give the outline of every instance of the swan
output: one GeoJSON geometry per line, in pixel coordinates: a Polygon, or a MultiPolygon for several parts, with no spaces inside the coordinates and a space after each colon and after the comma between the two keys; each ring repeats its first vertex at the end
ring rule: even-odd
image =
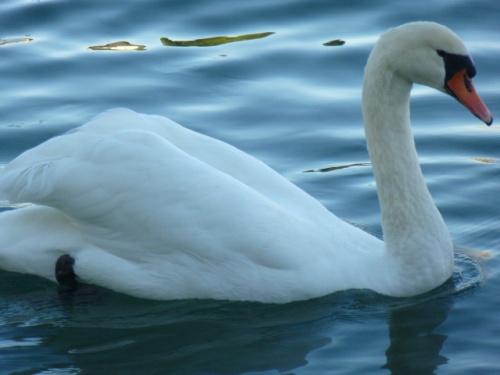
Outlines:
{"type": "Polygon", "coordinates": [[[5,166],[0,175],[0,197],[11,204],[30,203],[0,214],[0,269],[73,282],[69,275],[77,276],[79,282],[97,285],[137,297],[161,300],[195,298],[257,301],[268,303],[282,303],[313,298],[348,289],[370,289],[383,295],[405,297],[422,294],[444,283],[452,275],[454,259],[452,240],[441,215],[433,202],[421,171],[410,125],[409,102],[412,83],[427,85],[452,96],[488,125],[493,121],[491,114],[477,93],[471,80],[476,71],[465,45],[449,28],[432,22],[414,22],[390,29],[382,35],[368,58],[362,94],[364,125],[382,213],[383,241],[338,218],[313,198],[257,159],[223,142],[192,131],[164,117],[140,114],[122,107],[104,112],[86,124],[23,153],[5,166]],[[55,263],[64,265],[54,274],[55,263]]]}

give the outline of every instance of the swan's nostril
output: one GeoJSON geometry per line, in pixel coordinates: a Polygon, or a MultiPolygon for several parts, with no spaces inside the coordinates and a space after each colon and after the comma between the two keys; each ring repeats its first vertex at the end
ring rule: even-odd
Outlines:
{"type": "Polygon", "coordinates": [[[468,92],[472,92],[473,90],[473,86],[471,81],[466,74],[465,76],[464,74],[464,84],[468,92]]]}

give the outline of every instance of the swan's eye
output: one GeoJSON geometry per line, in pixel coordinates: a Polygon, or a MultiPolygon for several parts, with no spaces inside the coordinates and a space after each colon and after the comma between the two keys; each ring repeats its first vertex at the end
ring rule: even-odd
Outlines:
{"type": "Polygon", "coordinates": [[[446,81],[450,79],[458,72],[465,69],[469,78],[473,78],[476,74],[476,70],[474,66],[470,57],[466,55],[455,54],[449,53],[443,50],[436,50],[437,54],[442,57],[445,65],[446,76],[445,79],[446,81]]]}

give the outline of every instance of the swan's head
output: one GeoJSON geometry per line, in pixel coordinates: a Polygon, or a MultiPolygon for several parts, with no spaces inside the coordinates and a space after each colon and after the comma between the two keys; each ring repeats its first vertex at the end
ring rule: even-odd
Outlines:
{"type": "Polygon", "coordinates": [[[489,126],[493,120],[492,115],[475,90],[472,80],[476,73],[476,69],[465,45],[459,37],[449,29],[439,24],[431,22],[413,22],[389,30],[382,35],[370,58],[382,63],[396,74],[412,82],[429,86],[451,95],[466,107],[476,116],[489,126]]]}

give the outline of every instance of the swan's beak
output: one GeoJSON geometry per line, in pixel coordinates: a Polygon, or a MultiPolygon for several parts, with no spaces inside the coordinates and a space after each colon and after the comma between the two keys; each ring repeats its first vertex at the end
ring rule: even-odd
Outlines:
{"type": "Polygon", "coordinates": [[[454,97],[467,108],[477,117],[490,126],[493,121],[492,115],[476,91],[471,79],[468,75],[465,68],[454,75],[451,79],[447,80],[445,85],[446,91],[454,97]]]}

